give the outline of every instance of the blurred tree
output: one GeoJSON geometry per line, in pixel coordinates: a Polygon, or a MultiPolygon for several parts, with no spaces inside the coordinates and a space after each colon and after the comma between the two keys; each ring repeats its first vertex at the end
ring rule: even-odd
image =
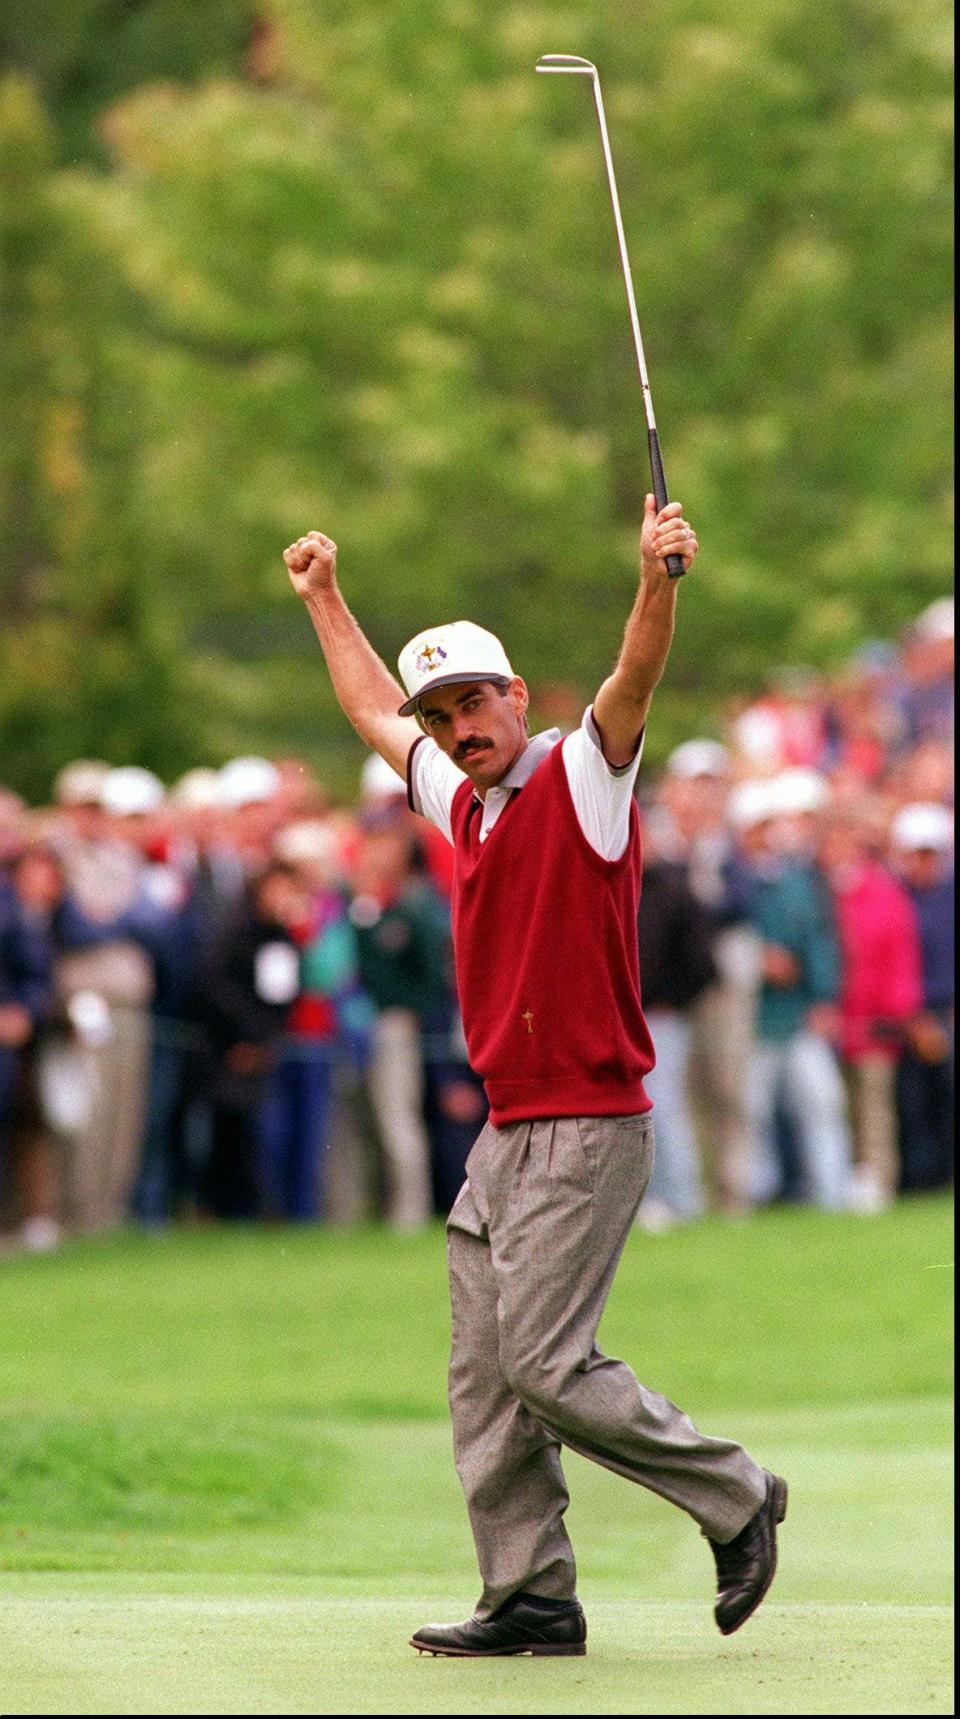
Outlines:
{"type": "Polygon", "coordinates": [[[167,617],[166,596],[150,544],[141,477],[144,389],[137,352],[124,337],[130,296],[121,276],[63,199],[51,167],[51,132],[31,84],[12,76],[0,81],[0,300],[4,333],[0,356],[0,723],[4,779],[39,797],[45,793],[57,762],[82,752],[134,758],[162,767],[195,757],[197,702],[167,617]]]}
{"type": "Polygon", "coordinates": [[[9,6],[0,11],[0,69],[10,67],[33,77],[46,107],[56,114],[57,126],[53,143],[59,160],[103,158],[96,125],[102,109],[132,88],[164,77],[186,83],[239,70],[255,29],[256,6],[236,0],[31,0],[29,5],[9,6]]]}
{"type": "MultiPolygon", "coordinates": [[[[93,493],[70,565],[100,566],[105,507],[116,513],[108,540],[136,543],[136,636],[151,641],[161,700],[174,688],[196,752],[270,746],[308,750],[333,775],[350,749],[304,618],[288,593],[279,552],[291,537],[315,524],[338,537],[346,595],[388,661],[422,620],[468,615],[501,631],[529,679],[573,680],[587,697],[612,660],[634,588],[637,520],[647,478],[639,394],[595,121],[585,87],[532,76],[537,53],[558,48],[590,54],[600,64],[670,484],[700,528],[702,559],[681,593],[682,621],[649,741],[653,761],[678,737],[709,724],[718,700],[788,659],[835,663],[867,634],[895,631],[949,580],[951,43],[939,6],[874,0],[650,0],[640,32],[628,0],[558,8],[474,0],[358,1],[261,0],[241,77],[144,84],[100,117],[109,170],[59,171],[50,192],[56,216],[98,262],[96,304],[74,309],[132,400],[136,433],[90,446],[93,493]]],[[[127,715],[141,757],[152,712],[127,715]]],[[[181,745],[173,732],[150,756],[171,764],[181,745]]],[[[224,42],[247,9],[220,6],[224,42]]]]}

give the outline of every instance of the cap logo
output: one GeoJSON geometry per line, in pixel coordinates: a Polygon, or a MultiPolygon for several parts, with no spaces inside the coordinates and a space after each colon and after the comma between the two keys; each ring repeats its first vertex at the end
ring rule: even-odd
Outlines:
{"type": "Polygon", "coordinates": [[[447,659],[447,651],[440,645],[423,644],[417,656],[415,664],[417,674],[423,675],[434,671],[447,659]]]}

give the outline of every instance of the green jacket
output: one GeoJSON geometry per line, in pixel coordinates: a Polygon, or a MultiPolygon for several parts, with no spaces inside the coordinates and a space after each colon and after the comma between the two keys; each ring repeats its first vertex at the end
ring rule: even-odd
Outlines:
{"type": "Polygon", "coordinates": [[[360,983],[379,1009],[399,1007],[415,1011],[424,1027],[436,1026],[441,1021],[450,991],[449,968],[449,923],[445,906],[437,892],[427,883],[416,882],[408,885],[373,924],[356,923],[360,983]]]}
{"type": "Polygon", "coordinates": [[[760,936],[787,949],[800,966],[800,977],[793,986],[781,987],[762,982],[758,998],[757,1029],[760,1039],[785,1041],[800,1030],[810,1009],[817,1004],[835,1001],[840,992],[840,953],[826,881],[811,866],[796,861],[774,864],[753,873],[750,918],[760,936]]]}

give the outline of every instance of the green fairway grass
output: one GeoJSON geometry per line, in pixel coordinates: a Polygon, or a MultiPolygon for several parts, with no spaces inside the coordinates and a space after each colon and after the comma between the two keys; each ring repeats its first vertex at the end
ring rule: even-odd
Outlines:
{"type": "Polygon", "coordinates": [[[204,1230],[76,1243],[57,1256],[0,1261],[0,1713],[950,1713],[949,1676],[951,1207],[947,1198],[909,1200],[873,1219],[785,1209],[741,1225],[716,1219],[658,1237],[632,1236],[604,1320],[600,1341],[690,1411],[703,1430],[742,1439],[760,1461],[788,1475],[792,1492],[776,1584],[758,1616],[726,1642],[712,1624],[713,1559],[689,1518],[575,1455],[565,1457],[590,1646],[586,1660],[468,1663],[421,1659],[405,1644],[419,1622],[467,1616],[478,1593],[472,1545],[452,1458],[444,1390],[448,1323],[442,1229],[406,1238],[379,1231],[204,1230]]]}

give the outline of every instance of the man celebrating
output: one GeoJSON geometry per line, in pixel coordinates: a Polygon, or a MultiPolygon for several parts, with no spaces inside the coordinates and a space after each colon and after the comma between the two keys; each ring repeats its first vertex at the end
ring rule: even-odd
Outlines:
{"type": "Polygon", "coordinates": [[[424,1625],[411,1640],[420,1651],[457,1656],[583,1654],[587,1625],[575,1593],[575,1561],[563,1520],[568,1498],[558,1451],[562,1443],[658,1493],[693,1516],[714,1550],[718,1575],[716,1622],[729,1635],[756,1609],[771,1584],[776,1566],[776,1525],[785,1515],[787,1487],[732,1442],[704,1437],[680,1410],[598,1349],[594,1339],[618,1261],[652,1169],[653,1131],[643,1081],[655,1058],[641,1008],[637,940],[641,837],[633,790],[650,700],[664,668],[674,628],[677,583],[667,575],[666,557],[677,553],[689,569],[699,545],[677,502],[660,510],[648,495],[641,537],[642,576],[618,661],[576,732],[527,735],[527,689],[496,637],[466,621],[418,633],[399,656],[404,693],[352,618],[336,584],[336,544],[311,531],[284,552],[293,585],[308,606],[342,709],[366,742],[408,779],[411,806],[442,829],[455,848],[453,920],[458,989],[471,1064],[485,1080],[491,1116],[468,1158],[467,1179],[447,1222],[453,1333],[449,1388],[457,1469],[465,1491],[484,1588],[474,1616],[460,1625],[424,1625]]]}

